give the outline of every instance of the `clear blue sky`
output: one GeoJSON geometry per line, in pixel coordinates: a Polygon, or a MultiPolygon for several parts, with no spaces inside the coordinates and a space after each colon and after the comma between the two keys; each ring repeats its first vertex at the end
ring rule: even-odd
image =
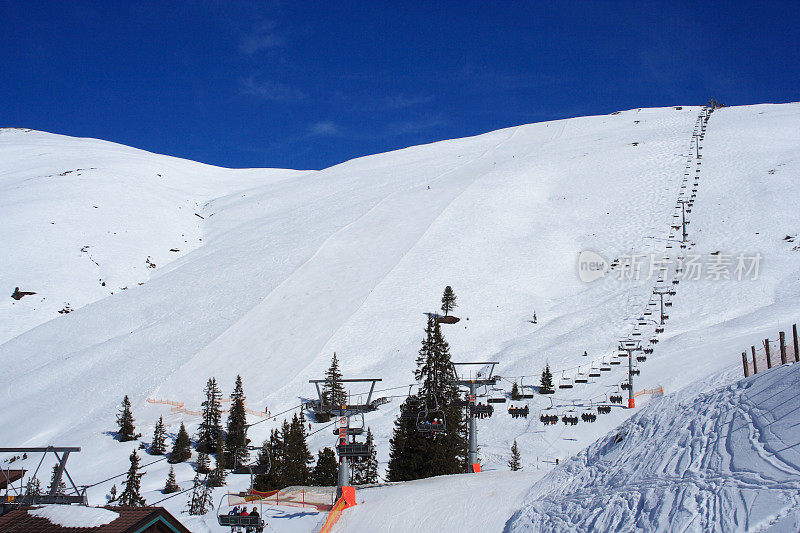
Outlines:
{"type": "Polygon", "coordinates": [[[640,107],[705,103],[711,96],[729,105],[800,100],[800,2],[664,2],[416,1],[313,2],[161,1],[153,2],[0,0],[0,126],[20,126],[71,135],[97,137],[157,152],[229,167],[323,168],[354,157],[526,123],[640,107]]]}

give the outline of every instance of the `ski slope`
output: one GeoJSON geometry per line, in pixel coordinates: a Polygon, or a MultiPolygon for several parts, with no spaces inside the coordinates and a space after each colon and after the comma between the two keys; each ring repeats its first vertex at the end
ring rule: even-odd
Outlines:
{"type": "MultiPolygon", "coordinates": [[[[587,285],[578,278],[577,254],[591,249],[609,260],[624,254],[663,254],[687,165],[694,171],[692,136],[700,107],[625,110],[618,114],[533,124],[361,158],[315,172],[220,169],[93,140],[6,129],[0,131],[0,184],[6,193],[0,216],[0,236],[17,253],[0,267],[8,295],[18,286],[38,294],[0,303],[4,327],[0,355],[0,396],[9,407],[0,411],[0,434],[8,445],[82,445],[83,451],[69,460],[77,482],[88,484],[123,471],[135,443],[118,444],[110,433],[122,394],[130,395],[138,428],[147,442],[160,415],[173,436],[182,420],[193,433],[199,418],[145,402],[147,398],[184,402],[188,410],[199,410],[204,382],[213,375],[227,395],[241,373],[250,409],[276,413],[296,407],[315,392],[307,380],[321,377],[335,350],[346,377],[381,377],[379,396],[399,396],[366,419],[375,434],[382,469],[388,459],[388,439],[403,395],[408,393],[427,311],[437,311],[444,285],[454,286],[461,323],[443,327],[455,361],[496,360],[506,391],[514,379],[533,385],[547,361],[558,379],[611,355],[619,338],[630,335],[651,294],[654,280],[620,281],[611,276],[587,285]],[[68,302],[75,311],[57,313],[68,302]],[[540,323],[528,322],[535,309],[540,323]]],[[[693,253],[760,253],[763,258],[758,280],[686,280],[679,285],[666,330],[635,383],[636,390],[661,386],[669,393],[709,378],[722,384],[737,374],[740,351],[796,321],[800,288],[797,244],[783,240],[800,226],[797,189],[800,104],[728,107],[714,111],[705,134],[699,186],[689,229],[693,253]]],[[[617,409],[590,425],[542,427],[537,415],[550,401],[535,397],[529,419],[512,419],[501,411],[478,423],[481,461],[487,469],[504,470],[511,441],[519,442],[530,484],[555,463],[580,452],[629,417],[633,411],[617,409]]],[[[603,400],[625,379],[620,366],[591,383],[556,393],[554,403],[561,412],[603,400]]],[[[149,466],[142,482],[148,502],[157,501],[169,467],[163,462],[149,466]]],[[[309,440],[312,451],[334,444],[330,430],[317,423],[309,440]]],[[[312,513],[281,521],[286,531],[316,521],[312,513]]],[[[256,425],[249,436],[259,443],[280,420],[256,425]]],[[[88,490],[91,503],[103,503],[111,481],[88,490]]],[[[175,465],[184,488],[194,475],[190,465],[175,465]]],[[[186,503],[180,496],[164,503],[175,513],[186,503]]],[[[245,476],[230,476],[231,490],[246,486],[245,476]]],[[[463,477],[435,480],[459,490],[463,477]]],[[[195,529],[214,525],[194,518],[195,529]]]]}

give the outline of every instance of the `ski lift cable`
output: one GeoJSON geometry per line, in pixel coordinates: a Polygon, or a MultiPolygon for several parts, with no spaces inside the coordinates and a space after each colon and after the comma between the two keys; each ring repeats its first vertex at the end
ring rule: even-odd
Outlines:
{"type": "MultiPolygon", "coordinates": [[[[127,474],[129,470],[127,470],[122,473],[97,482],[92,484],[86,485],[80,485],[80,487],[86,489],[91,488],[106,482],[117,478],[127,474]]],[[[146,464],[140,466],[139,469],[144,468],[151,465],[168,459],[168,456],[164,456],[164,457],[146,464]]]]}

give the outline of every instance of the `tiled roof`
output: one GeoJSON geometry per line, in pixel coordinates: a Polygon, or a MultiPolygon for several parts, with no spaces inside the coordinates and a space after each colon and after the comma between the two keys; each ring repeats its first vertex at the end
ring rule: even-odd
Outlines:
{"type": "Polygon", "coordinates": [[[5,533],[132,533],[137,531],[154,519],[159,517],[174,527],[181,533],[189,533],[191,532],[162,507],[106,507],[106,509],[119,513],[119,517],[106,525],[95,527],[65,527],[54,524],[47,519],[30,515],[27,511],[30,507],[14,510],[0,517],[0,532],[5,533]]]}

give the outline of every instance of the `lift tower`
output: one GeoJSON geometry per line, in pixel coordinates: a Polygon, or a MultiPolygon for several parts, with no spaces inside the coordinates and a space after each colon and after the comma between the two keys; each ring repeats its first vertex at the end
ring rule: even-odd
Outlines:
{"type": "Polygon", "coordinates": [[[664,325],[664,321],[667,317],[664,312],[664,296],[668,295],[672,296],[676,294],[676,290],[665,287],[655,287],[652,294],[660,296],[660,325],[664,325]]]}
{"type": "Polygon", "coordinates": [[[495,365],[499,364],[498,362],[490,361],[488,362],[454,362],[453,366],[462,366],[471,365],[480,367],[474,378],[464,376],[460,378],[456,368],[456,383],[461,387],[468,387],[469,393],[466,403],[468,422],[468,471],[476,472],[477,458],[477,432],[476,419],[479,413],[475,402],[477,388],[483,386],[494,386],[501,377],[493,375],[495,365]]]}
{"type": "Polygon", "coordinates": [[[629,367],[628,381],[629,389],[629,393],[628,408],[635,408],[635,399],[633,383],[633,367],[632,363],[633,357],[633,352],[641,350],[641,345],[639,340],[625,339],[620,341],[619,348],[620,351],[624,351],[628,353],[629,367]]]}
{"type": "MultiPolygon", "coordinates": [[[[372,450],[370,446],[365,443],[356,442],[355,437],[363,433],[363,427],[350,427],[350,417],[360,415],[377,410],[379,406],[388,402],[388,398],[379,398],[372,401],[372,396],[376,382],[383,381],[378,378],[363,378],[359,379],[339,379],[336,383],[371,383],[365,403],[333,405],[326,402],[320,385],[330,381],[325,379],[308,380],[315,385],[319,399],[308,404],[315,413],[329,413],[337,418],[337,427],[333,432],[338,436],[336,449],[339,457],[337,492],[337,497],[341,496],[341,487],[350,485],[350,474],[349,461],[369,458],[372,450]]],[[[352,395],[347,394],[348,402],[352,395]]]]}

